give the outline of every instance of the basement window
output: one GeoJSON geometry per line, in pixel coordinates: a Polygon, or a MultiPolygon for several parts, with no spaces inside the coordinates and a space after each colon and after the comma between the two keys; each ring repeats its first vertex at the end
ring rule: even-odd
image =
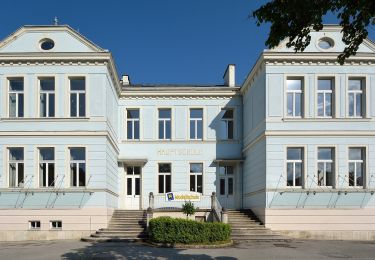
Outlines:
{"type": "Polygon", "coordinates": [[[54,221],[50,221],[50,229],[55,230],[61,230],[62,228],[62,221],[58,220],[52,220],[54,221]]]}
{"type": "Polygon", "coordinates": [[[40,230],[41,224],[41,222],[40,221],[32,220],[34,221],[29,221],[29,229],[32,230],[40,230]]]}

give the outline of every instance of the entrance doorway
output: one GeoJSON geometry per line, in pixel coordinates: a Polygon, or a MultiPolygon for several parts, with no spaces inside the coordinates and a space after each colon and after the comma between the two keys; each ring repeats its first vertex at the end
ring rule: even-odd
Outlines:
{"type": "Polygon", "coordinates": [[[230,165],[219,165],[218,182],[217,189],[218,199],[222,207],[223,207],[227,209],[235,209],[235,204],[234,191],[235,191],[234,187],[235,181],[234,166],[230,165]]]}
{"type": "Polygon", "coordinates": [[[141,167],[139,166],[127,166],[126,169],[126,186],[125,205],[125,209],[134,210],[139,210],[140,208],[141,202],[140,204],[141,195],[140,197],[141,191],[141,167]]]}

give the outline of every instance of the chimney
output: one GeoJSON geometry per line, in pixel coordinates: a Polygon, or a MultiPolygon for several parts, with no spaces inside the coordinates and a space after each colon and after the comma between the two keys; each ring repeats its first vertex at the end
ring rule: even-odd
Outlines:
{"type": "Polygon", "coordinates": [[[234,87],[236,86],[235,79],[235,64],[230,64],[228,65],[223,77],[224,79],[224,84],[229,87],[234,87]]]}
{"type": "Polygon", "coordinates": [[[126,86],[130,85],[130,79],[129,75],[122,75],[122,81],[121,79],[122,85],[126,86]]]}

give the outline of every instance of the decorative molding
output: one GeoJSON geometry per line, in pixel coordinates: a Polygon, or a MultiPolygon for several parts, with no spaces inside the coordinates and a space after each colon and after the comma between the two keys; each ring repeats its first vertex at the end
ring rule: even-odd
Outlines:
{"type": "Polygon", "coordinates": [[[108,189],[92,188],[52,188],[30,188],[26,189],[22,188],[0,188],[0,196],[5,195],[2,193],[60,193],[58,194],[65,193],[88,193],[103,192],[108,193],[114,196],[119,197],[119,194],[116,193],[108,189]]]}

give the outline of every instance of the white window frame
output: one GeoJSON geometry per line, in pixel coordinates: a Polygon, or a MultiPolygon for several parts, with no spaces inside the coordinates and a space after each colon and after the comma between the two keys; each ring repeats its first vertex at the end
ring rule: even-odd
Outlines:
{"type": "Polygon", "coordinates": [[[333,187],[335,184],[335,179],[336,173],[336,166],[335,162],[336,154],[336,147],[330,146],[318,146],[317,149],[317,156],[316,171],[316,175],[317,185],[321,187],[333,187]],[[329,160],[327,159],[319,159],[319,150],[320,148],[324,149],[331,149],[333,158],[329,160]],[[331,163],[332,173],[332,185],[327,186],[326,183],[326,165],[327,163],[331,163]],[[318,175],[319,167],[319,163],[323,163],[324,165],[324,171],[323,173],[324,177],[323,181],[324,185],[319,185],[319,173],[318,175]]]}
{"type": "Polygon", "coordinates": [[[16,188],[20,188],[25,187],[26,183],[25,164],[25,148],[20,146],[13,146],[5,148],[7,149],[7,161],[8,183],[8,187],[16,188]],[[10,157],[10,149],[14,149],[12,148],[22,148],[23,150],[23,160],[11,160],[10,157]],[[11,182],[10,171],[10,165],[11,163],[14,164],[12,163],[16,164],[16,171],[15,182],[15,186],[11,186],[10,180],[11,182]],[[24,164],[23,165],[23,185],[20,185],[18,173],[18,168],[20,163],[24,164]]]}
{"type": "Polygon", "coordinates": [[[188,125],[189,132],[188,130],[189,137],[188,135],[189,140],[203,140],[204,138],[204,120],[203,122],[204,114],[204,109],[201,107],[193,107],[189,108],[189,127],[188,125]],[[202,112],[202,117],[200,118],[191,118],[191,110],[201,110],[202,112]],[[201,121],[202,123],[202,138],[198,138],[198,122],[201,121]],[[191,133],[190,131],[191,127],[190,127],[192,123],[194,124],[195,128],[194,138],[191,138],[191,133]]]}
{"type": "Polygon", "coordinates": [[[62,221],[60,220],[50,220],[50,229],[53,230],[62,230],[62,221]],[[54,222],[58,223],[59,221],[61,223],[61,227],[53,227],[53,224],[54,222]]]}
{"type": "Polygon", "coordinates": [[[303,118],[304,114],[304,102],[305,104],[304,97],[304,77],[298,76],[287,76],[285,82],[285,95],[286,93],[285,100],[285,108],[286,114],[285,112],[286,117],[293,118],[303,118]],[[290,80],[300,80],[301,84],[301,90],[288,90],[288,81],[290,80]],[[300,94],[301,96],[301,115],[296,115],[296,94],[300,94]],[[289,115],[288,112],[288,94],[292,94],[293,96],[292,100],[293,104],[292,115],[289,115]]]}
{"type": "Polygon", "coordinates": [[[158,123],[157,127],[158,131],[158,139],[161,140],[171,140],[172,138],[172,109],[170,108],[158,108],[158,123]],[[160,110],[169,110],[170,112],[170,118],[160,118],[159,114],[160,110]],[[170,138],[166,138],[166,124],[169,120],[170,124],[170,138]],[[163,133],[162,138],[160,138],[159,127],[159,123],[162,123],[163,125],[163,133]]]}
{"type": "Polygon", "coordinates": [[[195,180],[195,184],[194,191],[191,192],[198,192],[198,188],[197,190],[198,184],[198,176],[202,176],[202,192],[199,193],[203,194],[204,192],[204,178],[203,174],[204,168],[204,164],[201,162],[190,162],[189,164],[189,191],[192,191],[190,190],[191,186],[190,179],[191,178],[190,176],[194,176],[195,180]],[[200,164],[202,168],[202,170],[201,172],[193,173],[190,171],[192,163],[193,164],[200,164]]]}
{"type": "Polygon", "coordinates": [[[69,170],[70,184],[69,182],[70,187],[80,188],[84,188],[87,187],[89,177],[87,171],[88,167],[87,162],[87,148],[83,146],[69,146],[68,149],[69,162],[68,166],[69,170]],[[73,148],[83,148],[85,153],[85,160],[72,160],[71,157],[70,153],[71,149],[75,149],[73,148]],[[85,184],[84,186],[80,186],[79,183],[79,165],[80,163],[84,163],[85,165],[85,184]],[[73,175],[71,169],[71,164],[75,164],[76,166],[76,184],[78,185],[73,185],[73,175]]]}
{"type": "Polygon", "coordinates": [[[326,77],[319,77],[317,78],[316,95],[316,109],[317,117],[322,118],[333,118],[335,113],[335,103],[336,105],[334,92],[335,90],[335,82],[336,82],[334,77],[328,77],[330,76],[326,77]],[[330,80],[331,82],[331,89],[329,90],[319,90],[319,80],[330,80]],[[327,95],[330,94],[331,96],[331,115],[327,115],[326,106],[326,95],[327,95]],[[322,94],[323,96],[323,115],[319,115],[319,94],[322,94]]]}
{"type": "Polygon", "coordinates": [[[347,91],[347,105],[348,103],[347,116],[350,118],[364,118],[366,114],[366,78],[362,77],[350,77],[348,78],[347,91]],[[352,80],[360,80],[361,84],[361,90],[349,90],[349,82],[352,80]],[[361,115],[359,116],[355,115],[357,114],[356,104],[357,100],[356,97],[357,95],[361,95],[361,115]],[[354,100],[353,115],[350,115],[350,103],[349,98],[350,94],[354,94],[354,100]]]}
{"type": "Polygon", "coordinates": [[[56,115],[56,82],[55,77],[51,76],[52,77],[44,76],[38,78],[39,94],[39,117],[44,118],[55,117],[56,115]],[[42,90],[41,87],[41,81],[45,79],[53,79],[54,81],[54,90],[42,90]],[[46,96],[46,116],[43,116],[41,112],[41,108],[42,106],[41,101],[41,97],[44,93],[46,96]],[[49,104],[51,97],[52,93],[54,95],[53,100],[54,98],[54,115],[51,116],[50,113],[52,111],[49,111],[49,104]]]}
{"type": "Polygon", "coordinates": [[[83,118],[87,117],[88,112],[87,109],[88,106],[87,101],[87,78],[84,76],[72,76],[68,78],[69,82],[69,117],[74,118],[83,118]],[[85,83],[85,90],[72,90],[71,87],[71,80],[75,80],[73,79],[84,79],[85,83]],[[79,108],[80,108],[79,98],[82,93],[84,95],[85,105],[85,115],[81,116],[80,117],[80,112],[79,108]],[[72,116],[71,111],[72,113],[71,100],[71,95],[74,94],[76,95],[76,110],[77,114],[74,116],[72,116]]]}
{"type": "Polygon", "coordinates": [[[39,187],[43,188],[54,187],[56,186],[56,178],[57,180],[56,171],[56,160],[55,155],[56,155],[55,151],[55,147],[50,147],[44,146],[42,147],[38,147],[37,152],[38,150],[38,167],[39,183],[39,187]],[[44,149],[43,148],[53,148],[54,160],[42,160],[40,156],[40,149],[44,149]],[[54,166],[54,180],[53,185],[50,186],[48,182],[49,172],[49,164],[53,164],[54,166]],[[46,186],[43,186],[43,176],[40,168],[40,164],[44,164],[42,163],[46,163],[46,171],[47,169],[46,176],[46,186]]]}
{"type": "MultiPolygon", "coordinates": [[[[41,228],[41,221],[39,220],[30,220],[28,221],[29,225],[29,230],[40,230],[41,228]],[[33,224],[31,223],[39,223],[39,227],[33,227],[33,224]]],[[[37,226],[36,224],[35,226],[37,226]]]]}
{"type": "Polygon", "coordinates": [[[235,193],[235,172],[236,168],[235,165],[229,164],[220,164],[218,165],[219,179],[219,194],[217,195],[222,196],[233,196],[235,193]],[[220,181],[223,177],[224,181],[224,194],[221,194],[221,185],[220,181]],[[229,193],[229,178],[232,178],[232,193],[229,193]],[[232,174],[229,174],[227,168],[230,167],[232,168],[232,174]],[[225,168],[224,169],[224,173],[222,174],[220,170],[221,167],[225,168]]]}
{"type": "Polygon", "coordinates": [[[125,110],[126,124],[125,139],[128,140],[140,140],[141,138],[141,125],[140,121],[141,115],[141,109],[139,108],[126,108],[125,110]],[[138,118],[128,118],[127,113],[127,112],[131,110],[138,110],[138,118]],[[128,138],[128,122],[131,122],[132,126],[132,138],[128,138]],[[138,122],[138,132],[139,130],[138,137],[140,138],[134,138],[135,129],[134,124],[135,126],[135,122],[138,122]]]}
{"type": "Polygon", "coordinates": [[[7,78],[7,82],[8,100],[7,99],[8,106],[7,110],[8,112],[8,117],[13,118],[24,118],[25,116],[25,78],[21,76],[20,77],[14,76],[15,77],[11,77],[7,78]],[[22,79],[23,83],[23,90],[21,91],[14,91],[10,89],[10,82],[11,80],[15,80],[17,79],[22,79]],[[10,109],[10,98],[11,94],[15,94],[16,96],[16,116],[11,116],[10,109]],[[23,94],[23,117],[19,116],[19,95],[23,94]]]}
{"type": "Polygon", "coordinates": [[[347,179],[348,181],[348,186],[354,188],[363,188],[366,186],[367,174],[367,162],[366,164],[367,156],[367,147],[359,146],[351,146],[349,147],[348,148],[348,165],[347,163],[348,171],[347,179]],[[362,156],[364,156],[365,157],[360,160],[356,159],[356,160],[353,159],[352,161],[350,158],[350,149],[361,149],[362,151],[362,156]],[[356,177],[357,175],[357,163],[362,163],[362,168],[363,172],[362,177],[362,185],[357,185],[356,177]],[[354,163],[354,181],[353,179],[354,185],[350,185],[350,179],[349,172],[350,166],[349,168],[350,163],[354,163]]]}
{"type": "Polygon", "coordinates": [[[221,140],[234,140],[235,138],[235,125],[234,123],[235,109],[231,108],[223,108],[221,109],[222,113],[221,122],[225,124],[225,136],[222,136],[223,139],[221,140]],[[226,111],[232,111],[232,118],[223,118],[226,111]],[[229,122],[232,122],[232,138],[229,138],[229,122]]]}
{"type": "Polygon", "coordinates": [[[285,156],[286,158],[285,163],[285,175],[286,187],[301,188],[305,187],[304,186],[305,180],[305,161],[306,147],[302,146],[288,146],[286,147],[285,156]],[[302,149],[302,159],[296,160],[298,159],[288,159],[288,149],[294,149],[292,148],[297,148],[302,149]],[[301,163],[301,185],[297,186],[296,186],[295,182],[296,178],[296,170],[295,172],[296,167],[296,163],[301,163]],[[287,171],[288,167],[288,163],[292,163],[293,165],[293,185],[288,185],[288,173],[287,171]]]}
{"type": "Polygon", "coordinates": [[[157,168],[157,193],[159,194],[163,194],[167,193],[166,190],[166,176],[171,176],[170,179],[170,185],[171,191],[173,191],[172,186],[172,163],[168,162],[158,162],[156,166],[157,168]],[[159,165],[161,164],[169,164],[170,166],[170,172],[166,173],[167,172],[159,172],[159,165]],[[163,186],[164,188],[163,193],[160,193],[159,190],[159,176],[162,175],[163,175],[163,180],[164,184],[163,186]]]}

